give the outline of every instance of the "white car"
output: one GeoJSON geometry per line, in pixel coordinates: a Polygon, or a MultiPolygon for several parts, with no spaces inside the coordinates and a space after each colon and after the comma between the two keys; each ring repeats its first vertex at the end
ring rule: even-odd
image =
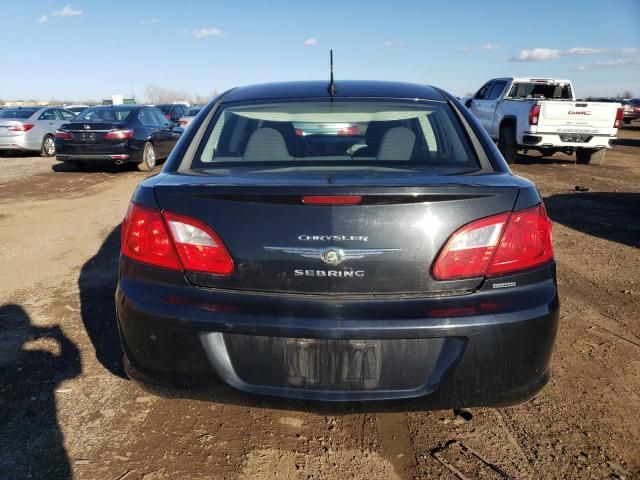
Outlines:
{"type": "Polygon", "coordinates": [[[0,110],[0,154],[9,151],[38,151],[44,156],[51,157],[55,156],[55,145],[54,141],[55,131],[63,124],[70,121],[77,115],[73,112],[59,107],[11,107],[0,110]]]}
{"type": "Polygon", "coordinates": [[[518,149],[540,150],[543,155],[551,155],[559,150],[568,153],[575,152],[578,164],[599,164],[604,161],[606,149],[610,148],[610,141],[616,138],[617,130],[623,118],[623,109],[619,103],[576,101],[570,80],[546,78],[520,78],[508,77],[490,80],[472,97],[463,102],[478,119],[492,139],[497,140],[499,149],[509,164],[515,162],[518,149]]]}

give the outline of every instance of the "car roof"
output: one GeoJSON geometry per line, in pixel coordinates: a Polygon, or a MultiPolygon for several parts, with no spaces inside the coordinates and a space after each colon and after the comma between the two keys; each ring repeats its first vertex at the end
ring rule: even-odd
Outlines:
{"type": "MultiPolygon", "coordinates": [[[[335,98],[403,98],[445,101],[444,96],[433,87],[423,84],[386,81],[374,81],[342,80],[335,82],[336,90],[335,98]]],[[[297,98],[329,98],[328,87],[328,81],[304,81],[269,83],[238,87],[227,92],[223,98],[223,102],[229,102],[272,99],[297,98]]]]}
{"type": "Polygon", "coordinates": [[[148,107],[148,108],[152,108],[154,107],[149,107],[145,105],[135,104],[121,104],[117,105],[98,105],[91,107],[87,107],[90,108],[104,109],[115,108],[125,108],[136,109],[148,107]]]}

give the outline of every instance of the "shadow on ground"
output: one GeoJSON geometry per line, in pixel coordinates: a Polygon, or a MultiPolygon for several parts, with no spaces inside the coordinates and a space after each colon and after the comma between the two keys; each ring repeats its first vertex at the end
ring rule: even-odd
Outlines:
{"type": "Polygon", "coordinates": [[[107,237],[96,254],[84,264],[80,272],[78,283],[80,295],[82,321],[95,350],[97,360],[108,370],[113,374],[126,379],[122,362],[122,354],[116,320],[114,297],[117,282],[118,260],[120,245],[120,226],[117,226],[107,237]]]}
{"type": "Polygon", "coordinates": [[[55,479],[70,479],[72,475],[68,458],[64,447],[63,436],[57,421],[55,392],[61,382],[74,378],[82,372],[79,351],[75,344],[66,337],[59,326],[41,327],[32,325],[30,318],[21,306],[13,304],[0,306],[0,443],[0,477],[8,479],[38,478],[55,479]]]}
{"type": "Polygon", "coordinates": [[[88,163],[85,168],[79,169],[75,164],[68,162],[59,162],[51,166],[52,170],[57,173],[90,173],[95,172],[116,174],[131,171],[137,171],[137,168],[135,164],[125,163],[121,165],[116,165],[112,163],[88,163]]]}
{"type": "Polygon", "coordinates": [[[640,193],[594,192],[577,193],[572,193],[553,195],[544,199],[545,204],[552,220],[578,231],[588,234],[633,247],[640,247],[640,193]]]}
{"type": "Polygon", "coordinates": [[[516,163],[525,165],[544,164],[575,164],[575,159],[565,158],[559,158],[547,156],[542,156],[538,154],[534,155],[524,154],[519,154],[516,163]]]}
{"type": "Polygon", "coordinates": [[[613,145],[620,146],[636,147],[640,147],[640,139],[619,138],[611,142],[613,145]]]}

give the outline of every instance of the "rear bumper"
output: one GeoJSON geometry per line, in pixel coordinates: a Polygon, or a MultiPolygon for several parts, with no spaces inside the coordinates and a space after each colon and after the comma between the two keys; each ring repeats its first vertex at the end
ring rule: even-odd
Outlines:
{"type": "Polygon", "coordinates": [[[138,381],[177,388],[204,389],[226,384],[248,393],[326,401],[391,400],[417,398],[425,408],[508,405],[528,399],[546,383],[558,320],[558,300],[552,265],[548,265],[546,280],[515,288],[510,292],[489,290],[447,299],[428,298],[338,299],[231,292],[155,283],[138,278],[121,277],[116,294],[118,321],[129,375],[138,381]],[[344,360],[344,345],[373,352],[367,361],[373,374],[350,383],[343,379],[352,359],[344,360]],[[310,372],[317,372],[321,378],[341,378],[335,384],[316,382],[310,372]],[[300,345],[321,353],[300,355],[300,345]],[[473,303],[477,313],[466,315],[473,303]]]}
{"type": "Polygon", "coordinates": [[[43,139],[36,140],[32,139],[31,136],[26,135],[22,135],[6,136],[0,137],[0,150],[33,151],[40,150],[41,146],[40,142],[43,139]]]}
{"type": "Polygon", "coordinates": [[[570,142],[562,141],[559,133],[530,132],[525,132],[520,140],[519,145],[526,147],[557,148],[587,148],[594,149],[611,148],[610,142],[616,139],[616,136],[604,135],[589,135],[588,141],[584,142],[570,142]]]}
{"type": "Polygon", "coordinates": [[[136,142],[128,141],[130,142],[111,145],[96,144],[78,145],[71,145],[60,140],[56,139],[56,160],[61,161],[114,162],[131,162],[140,163],[142,160],[142,152],[136,142]]]}

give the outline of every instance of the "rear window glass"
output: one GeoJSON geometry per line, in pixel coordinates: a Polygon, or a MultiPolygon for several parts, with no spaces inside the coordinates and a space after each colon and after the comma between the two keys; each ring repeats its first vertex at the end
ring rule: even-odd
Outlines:
{"type": "Polygon", "coordinates": [[[165,105],[163,106],[157,106],[155,107],[159,109],[165,114],[166,114],[170,113],[172,106],[173,105],[165,105]]]}
{"type": "Polygon", "coordinates": [[[508,98],[515,99],[545,99],[568,100],[572,100],[572,94],[570,84],[540,83],[528,82],[526,83],[515,83],[513,84],[509,93],[508,98]]]}
{"type": "Polygon", "coordinates": [[[8,109],[0,110],[0,118],[11,119],[24,119],[28,118],[35,113],[39,109],[33,108],[35,109],[22,108],[18,109],[10,108],[8,109]]]}
{"type": "Polygon", "coordinates": [[[421,166],[456,167],[467,170],[481,167],[459,122],[448,105],[442,102],[401,102],[337,100],[331,101],[303,101],[280,103],[231,104],[216,113],[206,130],[190,168],[210,168],[224,164],[282,163],[304,165],[337,164],[372,164],[385,163],[404,164],[409,163],[421,166]]]}
{"type": "Polygon", "coordinates": [[[201,108],[190,108],[187,113],[188,116],[194,116],[198,114],[200,112],[201,108]]]}
{"type": "Polygon", "coordinates": [[[96,121],[109,122],[125,122],[133,110],[130,108],[118,108],[108,107],[106,108],[90,108],[85,110],[75,117],[73,121],[86,122],[96,121]]]}

